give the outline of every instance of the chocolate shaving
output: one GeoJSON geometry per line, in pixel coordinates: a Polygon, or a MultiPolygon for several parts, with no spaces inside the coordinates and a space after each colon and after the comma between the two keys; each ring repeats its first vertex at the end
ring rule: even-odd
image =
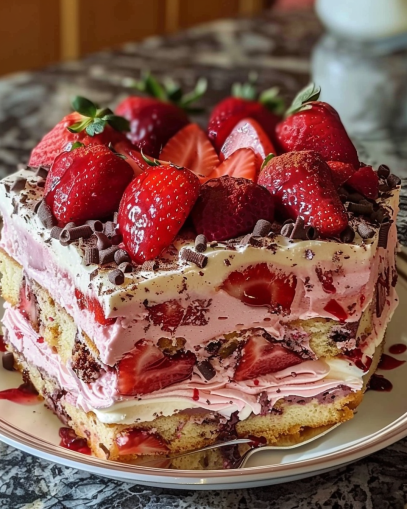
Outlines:
{"type": "Polygon", "coordinates": [[[207,240],[204,234],[198,234],[195,240],[195,250],[200,253],[205,252],[207,248],[207,240]]]}
{"type": "Polygon", "coordinates": [[[57,220],[53,215],[50,207],[43,201],[42,200],[38,208],[38,217],[41,222],[45,228],[50,229],[54,226],[56,226],[58,221],[57,220]]]}
{"type": "Polygon", "coordinates": [[[240,244],[241,246],[245,246],[249,244],[252,236],[252,233],[250,233],[246,235],[241,239],[240,244]]]}
{"type": "Polygon", "coordinates": [[[159,266],[159,264],[157,260],[148,260],[144,262],[142,266],[142,270],[145,271],[149,272],[157,270],[159,266]]]}
{"type": "Polygon", "coordinates": [[[11,186],[11,191],[19,193],[17,192],[19,192],[25,189],[25,184],[26,186],[27,179],[22,177],[17,177],[13,184],[11,186]]]}
{"type": "Polygon", "coordinates": [[[124,262],[130,262],[131,259],[129,255],[126,251],[122,249],[119,249],[115,252],[114,257],[114,261],[119,265],[124,262]]]}
{"type": "Polygon", "coordinates": [[[390,187],[392,190],[401,184],[401,179],[397,176],[391,173],[387,179],[387,183],[390,187]]]}
{"type": "Polygon", "coordinates": [[[89,275],[91,281],[98,275],[99,271],[100,270],[96,269],[92,271],[89,275]]]}
{"type": "Polygon", "coordinates": [[[64,242],[71,242],[80,238],[88,238],[93,234],[91,227],[88,225],[84,225],[80,226],[67,229],[66,226],[62,231],[60,236],[60,240],[64,242]]]}
{"type": "Polygon", "coordinates": [[[376,314],[378,318],[380,318],[383,312],[386,302],[386,298],[387,294],[385,285],[379,280],[378,280],[376,284],[376,314]]]}
{"type": "Polygon", "coordinates": [[[214,368],[209,360],[205,360],[199,363],[198,362],[197,367],[206,380],[211,380],[216,374],[216,372],[214,368]]]}
{"type": "Polygon", "coordinates": [[[50,234],[51,238],[58,240],[59,240],[61,232],[63,231],[63,229],[57,226],[55,226],[51,229],[50,234]]]}
{"type": "Polygon", "coordinates": [[[206,267],[208,261],[208,257],[207,256],[200,253],[198,253],[187,248],[183,250],[181,254],[181,258],[185,261],[190,262],[196,264],[199,268],[203,268],[206,267]]]}
{"type": "Polygon", "coordinates": [[[131,263],[126,262],[122,262],[118,267],[123,273],[130,273],[133,271],[133,267],[131,263]]]}
{"type": "Polygon", "coordinates": [[[98,264],[99,262],[99,252],[97,248],[93,247],[88,247],[86,248],[85,249],[85,255],[84,257],[85,261],[85,265],[98,264]]]}
{"type": "Polygon", "coordinates": [[[390,170],[388,166],[383,164],[381,164],[378,168],[377,173],[379,177],[380,178],[384,179],[384,180],[388,178],[390,174],[390,170]]]}
{"type": "Polygon", "coordinates": [[[363,202],[365,203],[359,202],[361,203],[349,203],[348,207],[348,211],[356,213],[356,214],[369,215],[373,212],[373,205],[369,202],[363,202]]]}
{"type": "Polygon", "coordinates": [[[97,249],[100,251],[104,250],[111,246],[111,242],[110,241],[104,233],[100,232],[96,232],[94,233],[97,238],[97,249]]]}
{"type": "Polygon", "coordinates": [[[351,226],[349,225],[347,225],[345,229],[340,233],[340,240],[344,243],[352,243],[355,237],[355,232],[351,226]]]}
{"type": "Polygon", "coordinates": [[[253,236],[256,236],[263,237],[267,236],[270,231],[272,226],[270,222],[266,220],[262,219],[258,220],[253,230],[253,236]]]}
{"type": "Polygon", "coordinates": [[[110,282],[115,285],[121,285],[124,283],[125,277],[123,272],[119,269],[114,269],[116,270],[111,271],[108,276],[110,282]]]}
{"type": "Polygon", "coordinates": [[[366,224],[365,223],[361,223],[357,225],[357,230],[360,236],[364,239],[368,239],[373,237],[375,233],[375,230],[366,224]]]}
{"type": "Polygon", "coordinates": [[[35,174],[38,178],[39,177],[43,179],[46,179],[48,175],[49,169],[45,167],[41,166],[36,170],[35,174]]]}
{"type": "Polygon", "coordinates": [[[386,218],[387,220],[382,222],[381,226],[380,227],[378,238],[378,247],[387,249],[387,247],[389,231],[393,222],[391,219],[389,222],[388,218],[386,218]]]}
{"type": "Polygon", "coordinates": [[[104,227],[103,223],[99,220],[90,220],[86,221],[86,224],[90,226],[93,232],[103,232],[104,228],[104,227]]]}
{"type": "Polygon", "coordinates": [[[99,251],[99,263],[103,265],[104,264],[109,263],[114,261],[114,256],[115,252],[119,249],[117,246],[111,246],[103,250],[99,251]]]}
{"type": "Polygon", "coordinates": [[[35,205],[33,211],[34,209],[34,213],[38,213],[38,210],[41,205],[42,201],[41,199],[40,201],[38,201],[35,205]]]}
{"type": "Polygon", "coordinates": [[[211,248],[213,248],[217,246],[218,246],[218,242],[216,241],[211,241],[209,245],[210,245],[211,248]]]}
{"type": "Polygon", "coordinates": [[[281,234],[282,235],[286,237],[290,237],[294,229],[294,225],[293,222],[291,222],[289,223],[283,224],[283,225],[280,232],[281,234]]]}
{"type": "Polygon", "coordinates": [[[12,352],[7,352],[3,354],[2,359],[2,364],[4,369],[8,371],[14,371],[14,356],[12,352]]]}

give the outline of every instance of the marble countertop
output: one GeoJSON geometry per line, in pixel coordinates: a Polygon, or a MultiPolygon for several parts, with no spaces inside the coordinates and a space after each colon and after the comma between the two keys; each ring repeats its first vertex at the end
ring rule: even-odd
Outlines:
{"type": "MultiPolygon", "coordinates": [[[[122,83],[125,78],[137,77],[141,69],[148,69],[158,76],[170,76],[187,87],[192,87],[197,77],[203,75],[209,79],[209,92],[201,105],[210,107],[226,94],[234,81],[245,81],[249,70],[258,71],[260,89],[277,84],[288,101],[313,77],[325,88],[322,98],[328,99],[338,108],[357,145],[362,160],[376,164],[385,163],[407,183],[407,51],[399,48],[389,54],[380,48],[372,52],[363,48],[352,49],[328,36],[322,37],[322,29],[312,12],[274,13],[255,19],[222,20],[165,38],[155,37],[138,44],[128,44],[121,49],[94,54],[80,61],[58,65],[38,72],[20,74],[0,79],[0,177],[14,170],[17,163],[26,161],[33,146],[69,109],[69,99],[74,95],[84,95],[99,103],[113,106],[129,93],[122,83]]],[[[180,491],[146,487],[108,480],[42,460],[0,443],[0,508],[9,509],[111,508],[130,509],[140,508],[259,509],[265,508],[288,509],[405,509],[407,505],[407,438],[389,447],[353,464],[316,477],[281,485],[243,490],[202,492],[180,491]]],[[[399,224],[400,241],[407,246],[407,192],[403,191],[399,224]]],[[[205,124],[205,116],[194,118],[198,123],[205,124]]]]}

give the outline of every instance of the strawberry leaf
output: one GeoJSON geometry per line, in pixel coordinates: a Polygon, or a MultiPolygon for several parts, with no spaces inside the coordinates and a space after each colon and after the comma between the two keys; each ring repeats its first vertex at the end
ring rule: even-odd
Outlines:
{"type": "Polygon", "coordinates": [[[81,148],[85,146],[84,144],[78,141],[76,142],[74,142],[71,147],[70,151],[75,150],[73,149],[81,148]]]}
{"type": "Polygon", "coordinates": [[[118,131],[130,131],[130,124],[128,120],[123,117],[117,115],[111,114],[109,114],[104,116],[102,120],[106,121],[111,127],[118,131]]]}
{"type": "Polygon", "coordinates": [[[267,155],[262,164],[260,170],[262,170],[267,164],[271,159],[275,157],[275,154],[271,153],[267,155]]]}
{"type": "Polygon", "coordinates": [[[197,82],[194,90],[189,93],[185,94],[179,102],[178,105],[182,108],[188,108],[188,106],[202,97],[205,93],[207,89],[208,84],[206,78],[200,78],[197,82]]]}
{"type": "Polygon", "coordinates": [[[285,113],[285,117],[289,116],[304,109],[304,105],[309,102],[318,100],[320,95],[321,91],[320,87],[315,85],[314,83],[311,83],[308,85],[298,93],[290,107],[285,113]]]}
{"type": "Polygon", "coordinates": [[[82,131],[88,127],[92,121],[92,119],[90,118],[86,118],[81,121],[75,123],[70,126],[67,127],[68,130],[73,133],[78,133],[82,131]]]}
{"type": "Polygon", "coordinates": [[[97,110],[97,106],[91,101],[81,96],[75,96],[72,101],[72,105],[73,109],[82,115],[88,117],[95,117],[97,110]]]}
{"type": "Polygon", "coordinates": [[[273,87],[269,89],[262,92],[259,97],[259,102],[263,104],[268,110],[278,115],[283,115],[285,108],[285,103],[283,98],[279,94],[280,91],[278,87],[273,87]]]}
{"type": "Polygon", "coordinates": [[[104,119],[96,118],[86,127],[86,131],[89,136],[94,136],[94,135],[102,133],[107,122],[104,119]]]}
{"type": "Polygon", "coordinates": [[[165,88],[168,99],[172,102],[177,103],[182,99],[183,95],[182,89],[181,86],[171,79],[167,79],[164,83],[165,88]]]}
{"type": "Polygon", "coordinates": [[[156,159],[155,158],[153,159],[148,158],[143,152],[142,150],[141,153],[143,159],[148,165],[153,167],[156,166],[161,166],[160,162],[156,159]]]}

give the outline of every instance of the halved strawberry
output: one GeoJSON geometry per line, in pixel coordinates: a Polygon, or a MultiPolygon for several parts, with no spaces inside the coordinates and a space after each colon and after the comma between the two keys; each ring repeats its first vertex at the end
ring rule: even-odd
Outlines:
{"type": "Polygon", "coordinates": [[[352,164],[338,161],[329,161],[327,163],[331,170],[332,180],[336,189],[339,189],[356,171],[352,164]]]}
{"type": "Polygon", "coordinates": [[[233,271],[222,284],[220,288],[232,296],[251,306],[268,306],[271,310],[279,312],[289,312],[295,295],[297,280],[293,274],[289,275],[281,273],[274,273],[265,262],[255,265],[251,265],[240,271],[233,271]]]}
{"type": "Polygon", "coordinates": [[[208,177],[207,180],[220,177],[226,175],[232,176],[236,178],[245,178],[249,180],[256,181],[258,172],[258,166],[254,152],[249,148],[241,148],[236,150],[233,154],[216,167],[208,177]]]}
{"type": "Polygon", "coordinates": [[[346,182],[346,186],[350,187],[361,194],[367,198],[374,200],[377,199],[379,191],[379,179],[377,174],[371,166],[366,166],[358,169],[346,182]]]}
{"type": "Polygon", "coordinates": [[[225,141],[221,149],[220,155],[221,159],[226,159],[231,156],[234,152],[240,148],[251,148],[255,154],[258,167],[259,170],[261,165],[268,154],[272,153],[276,154],[276,150],[268,137],[260,125],[256,120],[249,118],[240,121],[233,129],[225,141]]]}
{"type": "Polygon", "coordinates": [[[164,388],[178,382],[182,381],[191,376],[196,359],[195,355],[191,351],[184,352],[180,352],[171,357],[167,356],[158,348],[143,339],[136,344],[134,349],[124,357],[117,365],[117,372],[118,376],[117,381],[118,392],[123,395],[128,395],[147,394],[164,388]]]}
{"type": "Polygon", "coordinates": [[[181,323],[183,319],[185,310],[178,301],[174,300],[170,300],[163,303],[152,306],[148,308],[149,315],[149,319],[155,326],[160,326],[162,330],[169,332],[174,332],[178,327],[181,323]]]}
{"type": "Polygon", "coordinates": [[[276,343],[273,343],[259,336],[249,338],[242,351],[242,355],[235,372],[234,379],[240,381],[261,377],[270,373],[274,373],[303,362],[303,360],[300,356],[276,343]]]}
{"type": "MultiPolygon", "coordinates": [[[[133,169],[135,177],[137,176],[145,171],[152,166],[146,160],[146,158],[154,161],[154,158],[146,154],[142,153],[137,149],[127,140],[118,143],[114,146],[114,150],[120,154],[124,155],[126,157],[126,161],[133,169]]],[[[156,160],[162,164],[168,164],[166,161],[156,160]]]]}
{"type": "Polygon", "coordinates": [[[133,454],[142,455],[149,455],[160,454],[168,452],[169,450],[163,439],[156,434],[142,430],[134,429],[124,433],[116,438],[116,442],[118,446],[120,456],[133,454]]]}
{"type": "Polygon", "coordinates": [[[208,176],[219,163],[219,159],[205,132],[196,124],[189,124],[177,132],[168,142],[164,147],[160,154],[160,159],[164,161],[168,161],[177,165],[187,168],[199,176],[208,176]]]}

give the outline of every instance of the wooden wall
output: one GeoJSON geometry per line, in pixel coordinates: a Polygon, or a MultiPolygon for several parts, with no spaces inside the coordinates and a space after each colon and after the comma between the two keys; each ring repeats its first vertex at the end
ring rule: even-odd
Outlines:
{"type": "Polygon", "coordinates": [[[140,40],[150,35],[169,33],[201,23],[220,18],[238,15],[255,15],[267,5],[267,0],[7,0],[0,0],[0,12],[2,43],[0,47],[0,74],[39,68],[54,62],[79,58],[83,55],[110,47],[117,46],[126,42],[140,40]]]}

